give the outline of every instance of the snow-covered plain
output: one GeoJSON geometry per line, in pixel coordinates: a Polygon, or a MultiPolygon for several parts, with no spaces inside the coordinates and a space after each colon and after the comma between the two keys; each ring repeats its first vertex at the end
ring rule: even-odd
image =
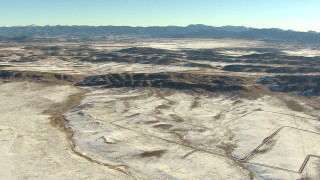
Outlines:
{"type": "MultiPolygon", "coordinates": [[[[231,158],[226,153],[223,146],[227,147],[232,138],[231,135],[225,127],[223,122],[213,123],[221,120],[214,118],[220,114],[220,109],[212,108],[212,105],[218,107],[223,97],[211,99],[201,96],[197,98],[191,95],[170,90],[159,90],[155,89],[145,90],[132,90],[126,89],[119,89],[94,90],[85,97],[79,106],[66,114],[67,123],[75,133],[74,138],[79,152],[89,155],[102,162],[108,163],[119,166],[133,173],[135,177],[146,179],[210,179],[214,178],[221,179],[246,179],[250,178],[249,171],[237,163],[231,158]]],[[[224,102],[231,105],[231,101],[224,102]]]]}
{"type": "Polygon", "coordinates": [[[0,112],[1,116],[0,121],[0,179],[6,180],[11,179],[83,179],[130,179],[130,177],[122,173],[91,162],[75,154],[72,149],[66,134],[61,131],[56,127],[52,126],[49,114],[43,113],[53,108],[61,107],[69,96],[79,92],[76,88],[69,86],[63,86],[42,84],[31,82],[16,82],[6,83],[0,82],[0,112]]]}
{"type": "Polygon", "coordinates": [[[223,48],[239,48],[260,47],[264,47],[265,43],[262,41],[234,40],[236,39],[199,39],[194,38],[190,39],[139,39],[139,41],[125,42],[119,43],[121,42],[113,43],[96,43],[91,45],[98,49],[112,50],[116,50],[123,49],[129,47],[149,47],[163,49],[173,50],[194,49],[200,49],[223,48]]]}
{"type": "Polygon", "coordinates": [[[289,55],[295,56],[299,56],[312,57],[320,56],[320,50],[305,48],[304,49],[290,50],[284,50],[283,52],[289,55]]]}
{"type": "Polygon", "coordinates": [[[250,101],[245,99],[215,94],[201,95],[190,92],[184,92],[166,89],[93,89],[82,101],[80,105],[66,114],[67,123],[75,133],[74,138],[79,152],[89,155],[100,161],[120,166],[133,173],[136,177],[158,179],[164,178],[171,179],[195,179],[220,177],[217,179],[248,179],[250,175],[248,169],[253,170],[257,177],[287,179],[309,177],[315,177],[317,172],[310,173],[298,172],[307,154],[319,155],[320,148],[315,146],[320,136],[315,133],[320,133],[318,128],[320,124],[319,120],[307,114],[293,111],[276,98],[266,96],[250,101]],[[285,128],[269,140],[271,144],[267,143],[263,146],[247,160],[244,163],[241,159],[245,157],[275,131],[284,126],[292,126],[303,130],[285,128]],[[290,172],[285,170],[279,171],[279,168],[291,170],[290,172]],[[269,168],[265,166],[273,166],[276,168],[269,168]],[[177,170],[183,170],[183,174],[177,170]],[[315,132],[310,133],[302,130],[315,132]]]}

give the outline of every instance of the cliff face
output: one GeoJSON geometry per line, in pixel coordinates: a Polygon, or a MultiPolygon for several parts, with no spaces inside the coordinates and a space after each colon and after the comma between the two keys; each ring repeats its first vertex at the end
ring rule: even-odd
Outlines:
{"type": "Polygon", "coordinates": [[[95,76],[87,77],[84,81],[77,84],[77,85],[82,86],[103,86],[107,88],[133,87],[146,87],[165,88],[178,89],[203,90],[212,92],[217,91],[228,91],[245,90],[245,88],[240,84],[244,84],[244,80],[240,78],[234,77],[221,76],[205,75],[198,74],[172,73],[157,73],[153,74],[141,73],[136,74],[126,73],[119,74],[111,74],[95,76]]]}

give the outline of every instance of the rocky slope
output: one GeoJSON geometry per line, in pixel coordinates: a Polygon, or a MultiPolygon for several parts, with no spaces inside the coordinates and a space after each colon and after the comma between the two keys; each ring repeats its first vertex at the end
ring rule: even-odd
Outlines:
{"type": "Polygon", "coordinates": [[[132,73],[122,73],[120,74],[111,74],[95,76],[87,77],[84,81],[77,84],[77,85],[82,86],[103,86],[107,88],[133,87],[148,87],[163,88],[180,89],[184,90],[188,89],[193,90],[203,90],[212,92],[217,91],[230,91],[245,90],[245,87],[241,84],[245,84],[245,79],[236,77],[220,76],[208,75],[184,73],[153,73],[155,74],[139,73],[134,74],[132,73]]]}

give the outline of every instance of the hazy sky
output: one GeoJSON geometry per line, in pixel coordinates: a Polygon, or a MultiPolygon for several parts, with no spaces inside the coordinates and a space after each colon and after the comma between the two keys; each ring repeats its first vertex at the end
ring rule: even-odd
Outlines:
{"type": "Polygon", "coordinates": [[[0,26],[32,25],[30,24],[43,25],[119,25],[142,26],[157,26],[175,25],[184,26],[190,24],[204,24],[216,26],[231,25],[242,25],[250,27],[267,28],[275,27],[286,29],[291,29],[303,31],[312,30],[320,31],[320,0],[0,0],[0,26]]]}

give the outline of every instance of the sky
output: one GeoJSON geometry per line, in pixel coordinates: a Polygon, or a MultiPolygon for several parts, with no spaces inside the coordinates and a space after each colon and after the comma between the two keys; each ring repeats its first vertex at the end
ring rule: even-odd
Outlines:
{"type": "Polygon", "coordinates": [[[260,28],[273,28],[290,29],[300,31],[305,31],[312,30],[320,32],[320,0],[0,0],[0,26],[39,25],[88,25],[95,26],[108,25],[123,26],[165,26],[169,25],[184,26],[191,24],[203,24],[215,26],[221,26],[230,25],[260,28]]]}

